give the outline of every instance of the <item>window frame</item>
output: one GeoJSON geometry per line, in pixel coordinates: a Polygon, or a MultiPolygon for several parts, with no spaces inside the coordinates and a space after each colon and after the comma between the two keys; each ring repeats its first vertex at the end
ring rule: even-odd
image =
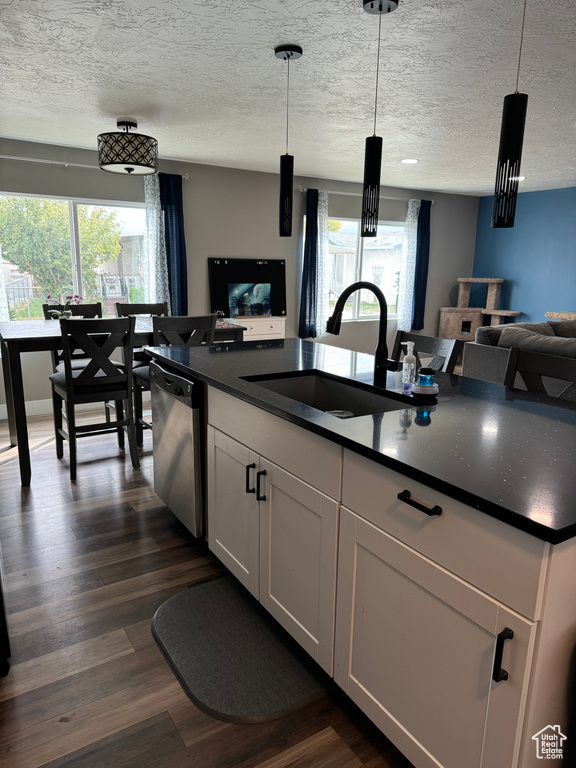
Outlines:
{"type": "MultiPolygon", "coordinates": [[[[354,270],[354,283],[361,280],[365,238],[361,237],[361,219],[352,217],[334,217],[328,216],[328,221],[340,221],[353,222],[358,224],[356,239],[356,245],[354,270]]],[[[360,316],[359,313],[361,291],[355,291],[351,296],[353,317],[342,317],[342,323],[375,321],[377,318],[370,316],[360,316]]],[[[387,226],[400,227],[405,231],[405,222],[398,221],[382,220],[378,219],[378,226],[387,226]]],[[[397,312],[387,314],[389,318],[397,318],[397,312]]]]}

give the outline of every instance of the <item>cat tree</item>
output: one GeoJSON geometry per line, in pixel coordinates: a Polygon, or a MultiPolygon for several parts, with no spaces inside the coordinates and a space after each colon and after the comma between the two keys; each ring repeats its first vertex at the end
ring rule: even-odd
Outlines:
{"type": "Polygon", "coordinates": [[[466,340],[474,339],[476,329],[484,325],[484,316],[490,316],[490,326],[498,325],[506,321],[506,319],[520,315],[521,311],[503,310],[498,309],[501,287],[504,280],[499,278],[458,278],[459,288],[457,307],[444,307],[440,309],[439,338],[466,340]],[[488,285],[486,304],[485,308],[469,307],[471,283],[479,283],[488,285]]]}

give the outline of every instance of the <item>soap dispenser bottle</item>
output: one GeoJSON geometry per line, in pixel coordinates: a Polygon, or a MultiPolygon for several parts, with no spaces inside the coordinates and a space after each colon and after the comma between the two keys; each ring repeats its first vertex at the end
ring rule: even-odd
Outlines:
{"type": "Polygon", "coordinates": [[[402,372],[402,390],[403,394],[410,394],[415,381],[416,373],[416,359],[413,354],[414,346],[414,342],[408,341],[401,344],[407,347],[407,352],[403,359],[402,372]]]}

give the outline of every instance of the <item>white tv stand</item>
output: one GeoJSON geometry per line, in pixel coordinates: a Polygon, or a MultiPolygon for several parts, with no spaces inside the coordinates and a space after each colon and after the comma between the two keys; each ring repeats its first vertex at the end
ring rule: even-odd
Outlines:
{"type": "Polygon", "coordinates": [[[227,318],[227,322],[237,325],[242,326],[246,328],[243,337],[245,341],[250,341],[276,339],[285,339],[285,329],[286,317],[276,316],[263,316],[245,317],[239,316],[232,318],[227,318]]]}

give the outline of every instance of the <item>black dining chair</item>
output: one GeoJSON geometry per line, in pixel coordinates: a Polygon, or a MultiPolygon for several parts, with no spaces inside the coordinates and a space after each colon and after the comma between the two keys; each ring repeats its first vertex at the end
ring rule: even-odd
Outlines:
{"type": "Polygon", "coordinates": [[[513,347],[510,352],[504,378],[504,385],[509,388],[517,388],[521,381],[524,385],[527,392],[542,394],[561,399],[576,401],[576,359],[529,351],[513,347]]]}
{"type": "MultiPolygon", "coordinates": [[[[102,304],[99,302],[87,304],[72,304],[67,308],[71,313],[72,317],[92,318],[102,318],[102,304]]],[[[50,312],[62,312],[65,306],[61,304],[46,304],[42,305],[44,320],[59,319],[50,312]]],[[[53,372],[63,371],[62,350],[51,350],[53,372]]],[[[80,353],[73,352],[71,359],[73,368],[82,368],[86,363],[86,358],[80,353]]]]}
{"type": "Polygon", "coordinates": [[[416,358],[417,370],[421,365],[420,354],[433,357],[425,365],[439,371],[453,373],[463,348],[463,342],[460,340],[431,337],[405,331],[397,331],[391,356],[393,360],[400,361],[407,348],[402,346],[402,342],[414,342],[414,354],[416,358]]]}
{"type": "Polygon", "coordinates": [[[63,459],[63,442],[68,440],[70,453],[70,479],[75,482],[77,465],[77,438],[117,432],[119,447],[124,447],[124,429],[127,433],[133,468],[139,468],[139,463],[133,409],[133,388],[132,367],[120,365],[110,358],[120,348],[129,360],[134,344],[134,318],[113,318],[109,319],[60,319],[63,347],[62,351],[64,370],[51,375],[54,420],[57,458],[63,459]],[[116,404],[116,421],[77,424],[76,411],[77,406],[113,400],[116,404]],[[72,352],[80,349],[88,361],[85,366],[79,369],[72,368],[72,352]]]}
{"type": "MultiPolygon", "coordinates": [[[[178,346],[196,346],[202,344],[213,344],[217,318],[215,314],[203,316],[153,317],[153,346],[173,345],[178,346]]],[[[150,376],[149,365],[134,367],[134,401],[137,438],[137,444],[141,445],[143,441],[143,428],[152,429],[152,424],[143,418],[143,404],[142,392],[150,390],[150,376]]]]}
{"type": "MultiPolygon", "coordinates": [[[[125,303],[115,302],[114,307],[116,317],[140,316],[149,317],[168,316],[168,302],[146,303],[125,303]]],[[[140,365],[146,365],[149,359],[147,355],[139,348],[135,348],[133,356],[133,365],[136,367],[140,365]]]]}

